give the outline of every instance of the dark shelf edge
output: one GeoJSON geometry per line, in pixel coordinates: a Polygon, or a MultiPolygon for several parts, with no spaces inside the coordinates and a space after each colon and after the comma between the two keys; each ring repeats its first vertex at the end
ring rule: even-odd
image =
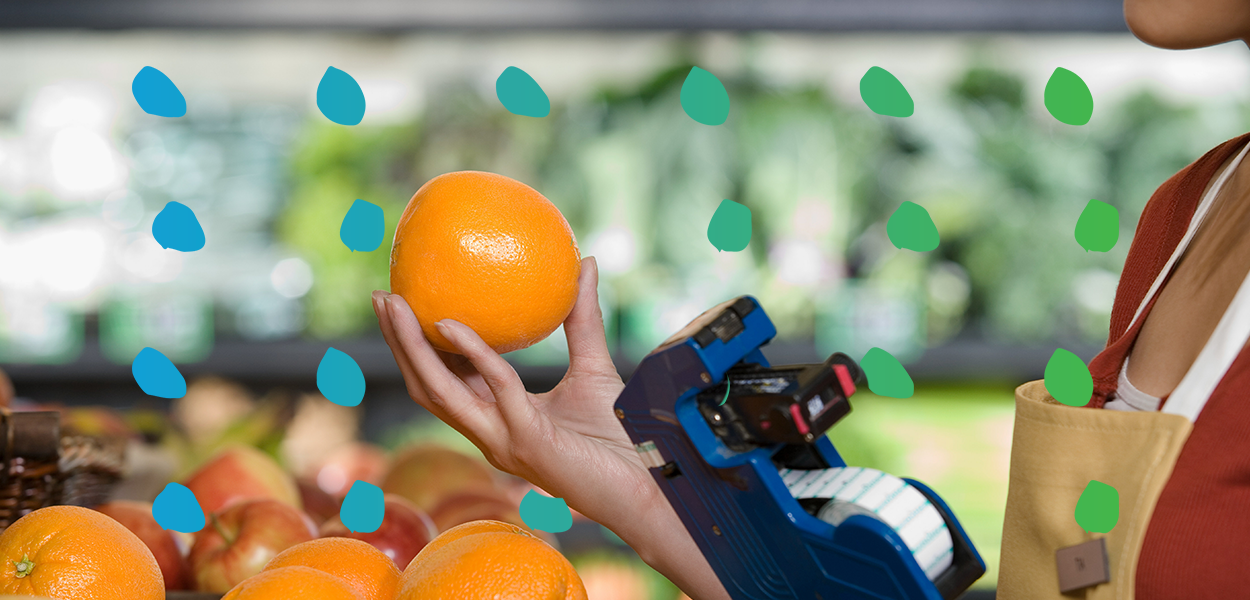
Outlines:
{"type": "Polygon", "coordinates": [[[108,30],[138,28],[202,29],[307,29],[385,31],[427,30],[492,31],[560,30],[754,30],[914,32],[1066,32],[1127,33],[1121,2],[1110,0],[1085,1],[1077,0],[898,0],[761,3],[748,0],[723,0],[716,2],[644,0],[633,2],[608,2],[585,0],[540,0],[523,3],[506,0],[470,0],[454,3],[365,0],[349,3],[314,0],[179,2],[171,0],[122,0],[105,3],[88,0],[63,0],[55,2],[0,2],[0,29],[85,29],[108,30]]]}

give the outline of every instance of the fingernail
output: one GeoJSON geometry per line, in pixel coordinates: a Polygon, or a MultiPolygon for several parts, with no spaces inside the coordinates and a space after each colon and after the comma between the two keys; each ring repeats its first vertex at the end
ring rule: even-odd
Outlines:
{"type": "Polygon", "coordinates": [[[450,328],[445,324],[441,321],[435,323],[436,328],[440,334],[447,338],[449,337],[450,328]]]}

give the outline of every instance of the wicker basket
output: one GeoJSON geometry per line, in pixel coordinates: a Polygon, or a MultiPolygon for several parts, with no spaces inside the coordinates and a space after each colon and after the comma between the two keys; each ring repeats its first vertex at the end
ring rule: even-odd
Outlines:
{"type": "Polygon", "coordinates": [[[60,413],[52,411],[30,412],[14,412],[0,407],[0,441],[3,445],[0,461],[0,531],[25,514],[46,506],[59,505],[93,506],[106,501],[113,486],[121,478],[125,453],[125,441],[84,436],[61,436],[60,413]]]}

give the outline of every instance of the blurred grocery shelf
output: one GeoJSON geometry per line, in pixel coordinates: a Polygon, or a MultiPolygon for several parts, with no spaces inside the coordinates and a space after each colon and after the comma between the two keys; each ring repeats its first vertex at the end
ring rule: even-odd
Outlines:
{"type": "Polygon", "coordinates": [[[757,0],[641,0],[627,3],[602,0],[541,0],[518,2],[510,0],[430,1],[368,0],[348,3],[316,0],[178,2],[173,0],[126,0],[105,3],[83,0],[51,2],[0,2],[0,28],[308,28],[394,30],[434,29],[449,30],[588,29],[891,31],[1046,31],[1127,32],[1119,0],[914,0],[834,1],[796,0],[769,3],[757,0]]]}

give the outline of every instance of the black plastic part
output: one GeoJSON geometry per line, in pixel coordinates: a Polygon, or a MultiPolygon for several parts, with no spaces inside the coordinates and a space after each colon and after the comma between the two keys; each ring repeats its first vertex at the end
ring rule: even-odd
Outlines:
{"type": "Polygon", "coordinates": [[[694,339],[700,348],[705,348],[709,345],[716,339],[716,335],[708,328],[703,328],[693,336],[694,339]]]}
{"type": "Polygon", "coordinates": [[[735,302],[730,308],[737,314],[739,318],[744,318],[758,307],[750,298],[742,297],[735,302]]]}
{"type": "Polygon", "coordinates": [[[813,444],[789,444],[781,447],[772,457],[773,462],[777,467],[795,470],[814,470],[830,468],[830,466],[819,453],[813,444]]]}
{"type": "Polygon", "coordinates": [[[923,489],[916,487],[939,511],[952,537],[953,547],[952,565],[933,582],[943,599],[954,600],[966,591],[985,574],[986,570],[976,558],[971,542],[956,524],[951,515],[946,511],[941,509],[941,503],[923,489]]]}
{"type": "Polygon", "coordinates": [[[665,478],[671,479],[681,475],[681,471],[675,462],[669,462],[662,466],[661,473],[665,478]]]}
{"type": "Polygon", "coordinates": [[[727,342],[745,330],[745,326],[740,318],[734,310],[725,310],[709,324],[707,328],[718,338],[723,342],[727,342]]]}

